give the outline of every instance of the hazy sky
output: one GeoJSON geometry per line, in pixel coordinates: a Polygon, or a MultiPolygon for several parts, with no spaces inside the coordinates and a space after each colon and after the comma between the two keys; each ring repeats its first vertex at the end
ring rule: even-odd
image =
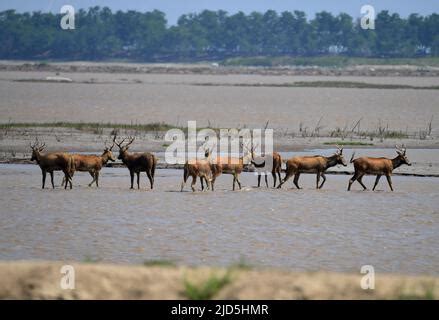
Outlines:
{"type": "Polygon", "coordinates": [[[221,9],[233,13],[240,11],[247,13],[254,11],[265,11],[269,8],[278,11],[290,10],[288,11],[298,10],[305,11],[309,17],[313,17],[316,12],[324,10],[329,11],[335,14],[345,12],[354,17],[360,16],[360,9],[362,5],[369,4],[373,5],[377,12],[384,10],[388,10],[391,12],[396,12],[403,16],[406,16],[411,13],[418,13],[424,15],[435,13],[439,13],[439,0],[335,0],[331,1],[327,0],[307,0],[303,1],[289,0],[142,0],[35,0],[31,1],[27,0],[0,0],[0,11],[8,9],[15,9],[20,12],[27,11],[48,11],[59,12],[62,5],[68,4],[73,5],[75,9],[84,8],[97,5],[102,6],[107,6],[114,10],[123,10],[132,9],[142,11],[149,11],[155,9],[165,12],[169,23],[174,24],[180,15],[185,13],[198,12],[204,9],[216,10],[221,9]]]}

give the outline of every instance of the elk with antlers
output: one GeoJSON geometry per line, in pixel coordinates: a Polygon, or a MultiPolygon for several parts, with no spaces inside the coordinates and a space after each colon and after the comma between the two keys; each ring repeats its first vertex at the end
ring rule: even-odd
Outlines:
{"type": "Polygon", "coordinates": [[[131,180],[131,189],[133,189],[134,179],[134,174],[138,175],[137,176],[137,185],[140,190],[140,173],[145,171],[150,182],[151,189],[153,190],[155,169],[157,164],[157,159],[154,154],[146,152],[144,153],[128,153],[129,146],[135,141],[135,137],[129,137],[129,142],[124,145],[123,144],[126,139],[124,139],[120,142],[116,142],[116,136],[114,136],[113,141],[119,148],[119,154],[118,158],[126,165],[130,172],[131,180]]]}
{"type": "Polygon", "coordinates": [[[301,173],[317,173],[316,182],[316,188],[321,189],[326,181],[325,171],[329,168],[340,164],[344,166],[348,166],[343,156],[343,148],[337,147],[338,149],[335,154],[329,157],[322,156],[318,155],[316,156],[312,156],[294,157],[288,160],[286,164],[286,175],[278,187],[279,188],[292,176],[294,175],[294,179],[293,181],[297,189],[301,189],[298,184],[298,181],[301,173]],[[320,178],[324,178],[322,182],[319,186],[320,178]]]}
{"type": "Polygon", "coordinates": [[[45,187],[45,183],[47,172],[49,172],[51,177],[51,183],[53,188],[55,188],[54,184],[54,180],[53,171],[63,171],[65,179],[65,190],[67,187],[68,182],[72,190],[72,177],[74,170],[74,159],[70,154],[66,153],[42,153],[45,148],[45,143],[40,144],[37,138],[34,144],[30,143],[30,147],[32,150],[31,162],[35,160],[40,167],[42,172],[42,189],[46,188],[45,187]]]}
{"type": "MultiPolygon", "coordinates": [[[[93,155],[87,155],[75,154],[73,155],[75,168],[75,171],[85,172],[89,172],[93,179],[89,184],[90,188],[94,182],[96,183],[96,187],[99,187],[99,178],[100,170],[110,161],[116,161],[116,160],[112,152],[115,142],[109,148],[105,142],[105,148],[101,156],[93,155]]],[[[63,182],[64,185],[64,179],[63,182]]]]}
{"type": "Polygon", "coordinates": [[[401,147],[396,146],[397,157],[390,159],[382,157],[381,158],[361,157],[354,160],[355,152],[353,154],[351,158],[350,162],[354,164],[355,171],[353,177],[349,180],[348,191],[350,191],[352,183],[356,181],[360,183],[364,190],[367,190],[367,187],[363,184],[362,179],[364,175],[368,174],[372,175],[376,175],[376,180],[373,189],[374,191],[382,175],[386,176],[391,191],[393,191],[391,176],[393,170],[404,164],[411,166],[410,162],[406,156],[406,149],[404,145],[401,147]]]}
{"type": "Polygon", "coordinates": [[[181,190],[182,192],[189,176],[191,176],[192,180],[191,187],[193,192],[195,192],[195,187],[194,187],[196,183],[197,177],[200,177],[202,192],[204,189],[203,179],[205,180],[207,185],[207,189],[209,189],[212,178],[211,164],[210,163],[211,150],[205,148],[205,159],[200,160],[194,159],[186,161],[184,166],[184,170],[183,181],[181,185],[181,190]]]}

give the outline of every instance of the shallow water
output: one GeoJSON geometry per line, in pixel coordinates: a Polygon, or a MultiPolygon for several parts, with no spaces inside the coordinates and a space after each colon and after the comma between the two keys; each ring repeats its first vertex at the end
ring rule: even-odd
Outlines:
{"type": "MultiPolygon", "coordinates": [[[[395,192],[389,192],[384,178],[378,186],[379,192],[360,191],[360,186],[355,183],[352,192],[345,191],[349,177],[329,175],[323,190],[314,190],[315,175],[302,175],[300,182],[304,190],[291,189],[293,183],[289,183],[281,190],[254,187],[257,178],[249,172],[242,175],[243,190],[231,192],[232,177],[226,174],[218,178],[215,192],[190,192],[189,182],[184,193],[179,192],[182,170],[157,170],[156,175],[156,189],[148,191],[146,176],[141,177],[142,190],[129,190],[129,175],[126,169],[104,168],[100,178],[101,188],[90,188],[86,186],[91,179],[87,173],[75,173],[73,190],[52,189],[40,190],[41,173],[37,165],[0,165],[0,260],[33,259],[81,261],[91,259],[117,263],[141,263],[146,260],[163,259],[191,265],[229,265],[243,259],[251,265],[283,267],[301,270],[325,270],[358,272],[363,264],[373,265],[377,272],[391,272],[417,274],[439,274],[439,178],[393,177],[395,192]]],[[[368,186],[373,185],[373,176],[363,179],[368,186]]],[[[56,179],[58,185],[62,177],[59,172],[56,179]]]]}

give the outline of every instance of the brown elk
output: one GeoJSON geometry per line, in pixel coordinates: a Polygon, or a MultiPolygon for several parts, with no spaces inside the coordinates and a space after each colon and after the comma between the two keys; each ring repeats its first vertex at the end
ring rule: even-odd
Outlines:
{"type": "Polygon", "coordinates": [[[45,189],[45,184],[47,172],[50,174],[52,187],[55,188],[54,184],[54,180],[53,171],[63,171],[65,178],[65,190],[67,187],[68,182],[72,190],[72,177],[74,170],[74,162],[73,158],[70,154],[66,153],[42,153],[45,148],[45,143],[40,144],[37,138],[34,144],[30,143],[32,151],[31,161],[35,160],[40,167],[42,172],[42,189],[45,189]]]}
{"type": "Polygon", "coordinates": [[[237,157],[225,156],[224,157],[218,156],[214,159],[211,160],[212,181],[211,182],[212,192],[214,189],[214,184],[217,177],[223,173],[226,174],[233,174],[233,192],[235,189],[236,182],[241,190],[241,184],[239,178],[239,176],[242,172],[245,165],[249,164],[252,158],[253,149],[247,149],[247,153],[241,157],[237,157]]]}
{"type": "Polygon", "coordinates": [[[205,180],[207,185],[207,189],[210,189],[210,184],[212,180],[212,174],[210,160],[211,150],[207,149],[205,151],[205,159],[199,160],[195,159],[187,161],[184,166],[184,170],[183,181],[181,185],[181,190],[182,192],[189,176],[191,176],[192,180],[191,187],[193,192],[195,192],[195,187],[194,187],[196,183],[197,177],[200,177],[202,192],[204,189],[203,179],[205,180]]]}
{"type": "Polygon", "coordinates": [[[154,154],[146,152],[144,153],[128,153],[129,146],[135,141],[135,137],[129,137],[129,142],[124,145],[123,144],[126,139],[124,139],[120,142],[116,142],[116,136],[114,136],[113,141],[119,148],[119,154],[118,158],[126,165],[130,172],[131,180],[131,189],[133,189],[134,179],[134,174],[138,175],[137,176],[137,185],[140,190],[140,173],[145,171],[150,182],[151,189],[153,190],[155,169],[157,164],[157,159],[154,154]]]}
{"type": "Polygon", "coordinates": [[[382,175],[386,176],[391,191],[393,191],[391,176],[393,170],[404,164],[411,166],[410,162],[406,156],[406,149],[403,145],[402,148],[396,146],[397,157],[390,159],[382,157],[381,158],[361,157],[354,160],[355,152],[352,156],[350,162],[354,164],[355,171],[353,177],[349,181],[348,190],[349,192],[354,181],[358,181],[365,191],[368,188],[363,184],[362,179],[364,175],[368,174],[372,175],[376,175],[376,179],[373,189],[374,191],[382,175]]]}
{"type": "Polygon", "coordinates": [[[339,164],[346,166],[348,166],[343,156],[343,148],[338,148],[334,155],[327,157],[318,155],[314,156],[293,157],[287,161],[286,166],[286,175],[278,187],[279,188],[292,176],[294,175],[294,179],[293,181],[298,190],[302,188],[298,186],[298,181],[301,173],[316,173],[316,188],[321,189],[326,181],[325,171],[329,168],[339,164]],[[320,178],[324,178],[322,182],[319,186],[320,178]]]}
{"type": "MultiPolygon", "coordinates": [[[[112,152],[114,145],[114,141],[111,147],[106,146],[101,156],[93,155],[87,155],[75,154],[73,155],[75,168],[75,171],[85,172],[89,172],[93,179],[89,184],[90,188],[95,182],[97,187],[99,187],[99,178],[100,170],[110,161],[116,161],[116,160],[112,152]]],[[[64,179],[63,182],[64,185],[64,179]]]]}
{"type": "Polygon", "coordinates": [[[268,172],[271,172],[274,182],[273,187],[276,188],[277,178],[276,173],[279,178],[279,184],[281,181],[281,169],[282,159],[279,153],[273,151],[272,155],[268,155],[255,156],[252,151],[252,155],[251,164],[254,166],[258,176],[258,187],[260,187],[261,176],[264,175],[265,179],[266,187],[268,187],[268,172]],[[271,162],[271,171],[265,168],[267,161],[271,162]],[[269,160],[268,157],[272,157],[269,160]]]}

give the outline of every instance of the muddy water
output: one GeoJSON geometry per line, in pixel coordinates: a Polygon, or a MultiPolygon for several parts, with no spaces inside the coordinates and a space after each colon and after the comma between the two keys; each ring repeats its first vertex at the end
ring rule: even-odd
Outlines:
{"type": "MultiPolygon", "coordinates": [[[[189,183],[186,187],[187,192],[178,192],[182,174],[179,170],[157,170],[156,175],[156,187],[154,191],[128,189],[129,178],[127,169],[103,169],[100,189],[86,187],[91,177],[83,173],[75,174],[75,188],[67,192],[58,188],[54,190],[40,190],[40,169],[34,165],[1,165],[0,170],[0,260],[24,259],[77,260],[93,259],[118,263],[140,263],[146,260],[164,259],[190,265],[229,265],[243,259],[252,265],[282,267],[303,270],[326,270],[359,272],[361,265],[372,264],[378,271],[417,274],[439,274],[439,178],[393,177],[396,192],[391,193],[383,180],[378,188],[378,192],[361,192],[358,184],[354,186],[354,192],[345,192],[348,176],[329,175],[324,190],[313,190],[315,176],[304,174],[301,180],[304,190],[291,189],[290,184],[281,190],[253,188],[257,179],[252,173],[242,174],[243,191],[231,192],[231,176],[225,175],[218,178],[216,192],[189,192],[189,183]]],[[[373,182],[373,177],[367,177],[364,182],[370,186],[373,182]]],[[[140,183],[146,188],[146,175],[140,183]]],[[[56,180],[59,185],[61,177],[59,173],[56,180]]]]}
{"type": "Polygon", "coordinates": [[[201,126],[211,125],[219,127],[234,127],[241,126],[262,127],[269,119],[271,127],[297,129],[300,123],[311,132],[318,120],[322,116],[321,126],[330,131],[338,127],[343,128],[346,124],[350,127],[361,118],[361,130],[376,130],[379,122],[390,129],[414,132],[425,129],[432,115],[434,134],[438,133],[439,121],[438,107],[439,95],[438,90],[400,90],[329,88],[238,87],[229,85],[244,83],[263,83],[268,84],[291,83],[295,81],[335,81],[361,81],[371,83],[409,84],[414,86],[425,85],[438,85],[438,78],[430,78],[318,77],[291,77],[287,76],[271,77],[238,75],[234,76],[165,75],[89,74],[62,74],[80,83],[49,83],[15,82],[11,80],[24,79],[43,79],[51,73],[1,72],[0,77],[0,119],[20,122],[67,121],[142,123],[159,122],[163,121],[172,124],[185,125],[187,120],[197,120],[201,126]],[[193,83],[212,83],[218,86],[194,86],[193,83]],[[92,80],[97,83],[87,84],[82,82],[92,80]]]}

